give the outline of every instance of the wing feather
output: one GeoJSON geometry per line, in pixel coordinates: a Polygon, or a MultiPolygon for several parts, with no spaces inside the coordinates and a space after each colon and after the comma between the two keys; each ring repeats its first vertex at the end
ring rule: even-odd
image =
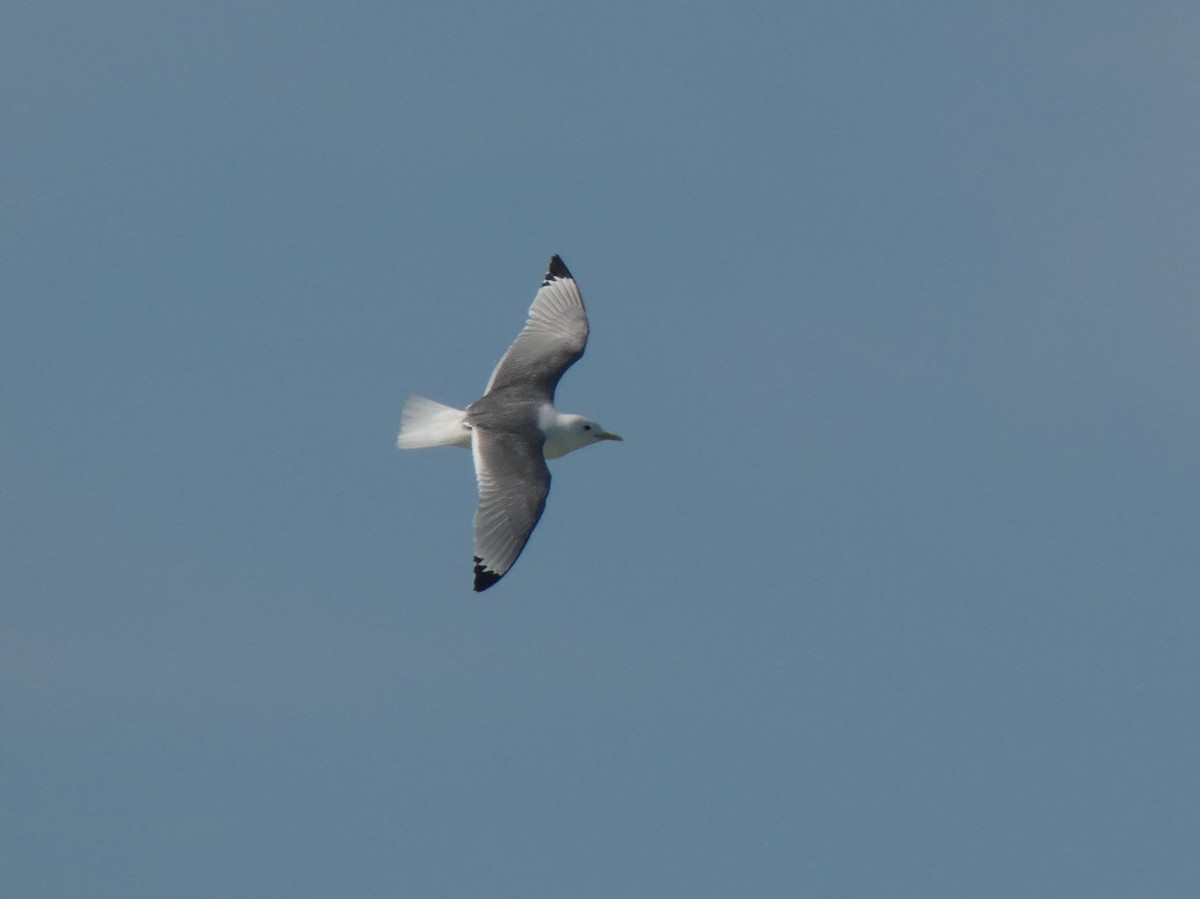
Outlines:
{"type": "Polygon", "coordinates": [[[575,280],[559,256],[555,255],[550,261],[547,272],[530,308],[526,325],[494,370],[484,393],[512,387],[552,402],[555,389],[564,372],[584,354],[589,330],[585,307],[575,280]]]}
{"type": "Polygon", "coordinates": [[[473,432],[472,445],[480,497],[474,520],[474,589],[478,592],[492,586],[509,570],[521,553],[544,510],[550,484],[550,473],[543,457],[541,433],[534,428],[517,431],[496,431],[477,427],[473,432]]]}

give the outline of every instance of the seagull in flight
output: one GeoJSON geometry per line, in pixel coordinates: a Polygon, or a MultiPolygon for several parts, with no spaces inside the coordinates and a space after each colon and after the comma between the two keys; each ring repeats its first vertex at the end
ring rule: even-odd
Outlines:
{"type": "Polygon", "coordinates": [[[474,518],[474,591],[481,592],[496,584],[516,562],[544,510],[551,478],[546,462],[593,443],[623,440],[587,417],[559,412],[553,404],[556,387],[564,372],[583,355],[589,331],[585,307],[577,283],[559,256],[554,255],[533,301],[525,326],[496,367],[482,396],[463,411],[414,394],[405,403],[397,444],[401,449],[458,446],[472,450],[480,498],[474,518]]]}

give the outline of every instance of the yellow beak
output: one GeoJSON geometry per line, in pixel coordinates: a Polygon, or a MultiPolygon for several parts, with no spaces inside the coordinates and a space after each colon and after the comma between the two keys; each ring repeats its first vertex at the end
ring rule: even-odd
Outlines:
{"type": "Polygon", "coordinates": [[[597,439],[602,440],[622,441],[623,439],[620,435],[609,432],[602,432],[597,435],[597,439]]]}

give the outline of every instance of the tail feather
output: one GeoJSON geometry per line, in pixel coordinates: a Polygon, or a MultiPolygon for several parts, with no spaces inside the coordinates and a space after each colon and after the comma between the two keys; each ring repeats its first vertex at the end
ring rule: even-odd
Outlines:
{"type": "Polygon", "coordinates": [[[401,429],[397,441],[397,447],[404,449],[412,449],[451,445],[466,447],[471,447],[471,430],[463,423],[466,412],[414,394],[408,398],[403,409],[401,429]]]}

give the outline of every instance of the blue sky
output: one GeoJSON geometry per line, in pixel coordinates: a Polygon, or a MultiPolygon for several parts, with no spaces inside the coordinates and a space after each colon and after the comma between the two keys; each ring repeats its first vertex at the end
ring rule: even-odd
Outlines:
{"type": "Polygon", "coordinates": [[[1200,652],[1200,301],[1199,12],[1193,3],[149,3],[9,3],[0,14],[0,374],[0,529],[1,879],[21,897],[396,896],[1193,896],[1200,887],[1200,652]],[[472,466],[462,451],[397,452],[392,444],[406,393],[470,403],[515,334],[552,252],[579,278],[593,323],[588,356],[563,379],[559,407],[593,416],[627,438],[559,460],[547,513],[517,567],[486,595],[471,593],[472,466]]]}

